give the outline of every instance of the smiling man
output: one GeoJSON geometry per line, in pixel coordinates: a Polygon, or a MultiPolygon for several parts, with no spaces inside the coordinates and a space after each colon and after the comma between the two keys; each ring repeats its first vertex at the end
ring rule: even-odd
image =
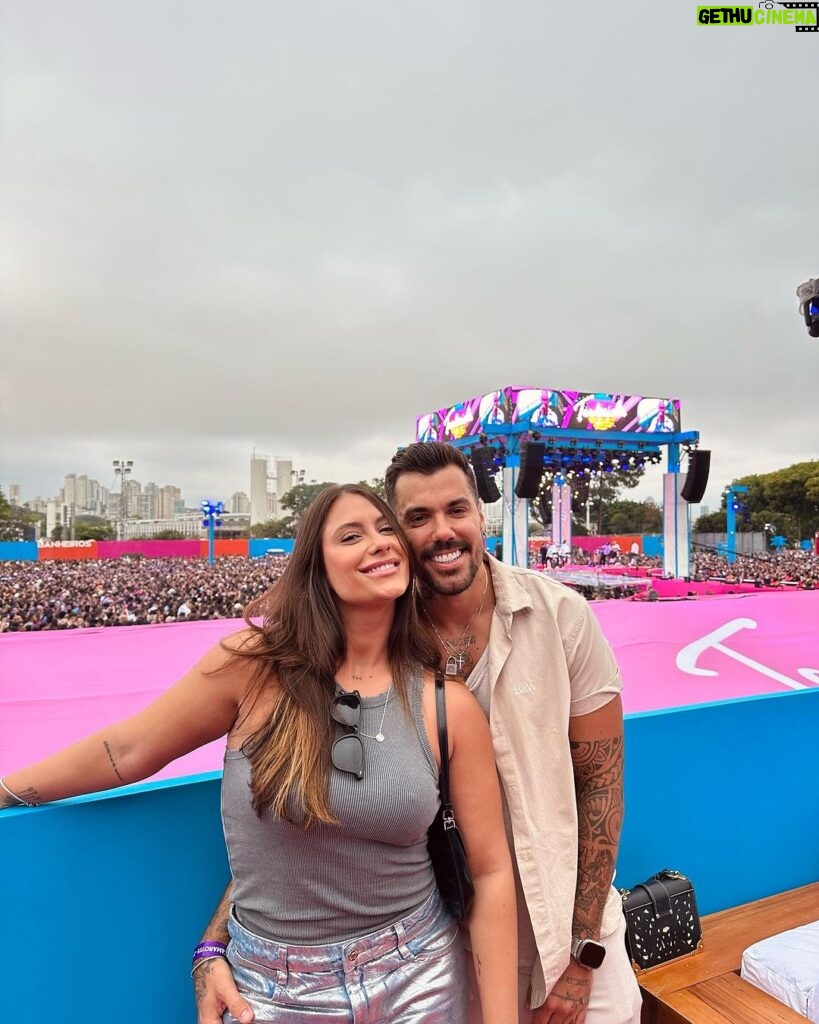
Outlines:
{"type": "MultiPolygon", "coordinates": [[[[394,457],[385,477],[387,497],[404,528],[418,563],[419,604],[437,636],[445,672],[462,680],[479,701],[490,722],[496,762],[503,785],[507,832],[516,862],[520,964],[520,1024],[639,1024],[640,993],[625,952],[621,899],[612,885],[623,812],[623,756],[621,684],[615,660],[586,601],[578,594],[540,574],[498,562],[485,553],[484,520],[471,467],[461,451],[435,442],[412,444],[394,457]]],[[[250,1021],[223,959],[215,958],[195,971],[199,1024],[217,1024],[225,1006],[241,1021],[250,1021]]],[[[228,891],[206,933],[206,939],[223,939],[229,899],[228,891]]],[[[480,1021],[477,1000],[473,999],[473,1024],[480,1021]]]]}

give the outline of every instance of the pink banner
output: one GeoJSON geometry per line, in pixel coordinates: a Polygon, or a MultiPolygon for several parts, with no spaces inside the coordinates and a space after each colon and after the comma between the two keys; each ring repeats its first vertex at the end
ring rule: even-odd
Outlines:
{"type": "MultiPolygon", "coordinates": [[[[619,662],[624,683],[623,702],[627,713],[819,686],[819,592],[804,591],[691,601],[645,603],[621,600],[595,602],[592,606],[619,662]]],[[[190,668],[218,639],[242,627],[242,620],[217,620],[150,626],[0,635],[0,774],[30,762],[142,708],[190,668]]],[[[216,741],[166,767],[156,778],[173,777],[220,768],[224,741],[216,741]]]]}
{"type": "Polygon", "coordinates": [[[98,558],[114,558],[126,555],[136,554],[151,558],[176,557],[200,557],[200,542],[198,538],[189,540],[142,540],[120,541],[102,541],[97,543],[98,558]]]}

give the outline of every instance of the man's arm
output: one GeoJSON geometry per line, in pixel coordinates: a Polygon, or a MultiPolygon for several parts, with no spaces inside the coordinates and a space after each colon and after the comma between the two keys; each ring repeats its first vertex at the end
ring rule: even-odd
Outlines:
{"type": "MultiPolygon", "coordinates": [[[[599,939],[604,909],[613,878],[623,818],[623,724],[621,699],[617,696],[597,711],[570,719],[569,735],[578,813],[578,869],[572,932],[573,937],[599,939]]],[[[533,1024],[561,1024],[565,1021],[584,1023],[594,972],[578,964],[572,959],[543,1006],[535,1014],[533,1024]]]]}
{"type": "MultiPolygon", "coordinates": [[[[243,1024],[250,1024],[254,1018],[253,1011],[238,992],[227,960],[221,957],[204,961],[193,973],[193,979],[198,1018],[198,1024],[222,1024],[222,1014],[226,1009],[243,1024]]],[[[232,898],[232,881],[227,887],[202,937],[202,942],[219,942],[227,946],[230,940],[227,924],[232,898]]]]}

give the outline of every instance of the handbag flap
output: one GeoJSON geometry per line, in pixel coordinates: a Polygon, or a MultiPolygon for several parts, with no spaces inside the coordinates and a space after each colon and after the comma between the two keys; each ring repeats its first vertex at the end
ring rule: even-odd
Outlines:
{"type": "Polygon", "coordinates": [[[689,878],[678,875],[669,875],[661,873],[659,877],[655,876],[623,893],[623,899],[624,909],[626,913],[644,908],[650,905],[654,907],[657,914],[668,913],[670,909],[666,904],[671,900],[682,895],[693,892],[693,886],[689,878]]]}

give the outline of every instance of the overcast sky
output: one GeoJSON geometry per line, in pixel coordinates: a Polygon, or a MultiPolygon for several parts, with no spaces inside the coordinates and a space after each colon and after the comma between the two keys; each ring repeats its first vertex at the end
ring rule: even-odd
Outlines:
{"type": "MultiPolygon", "coordinates": [[[[797,313],[796,284],[819,273],[819,156],[814,113],[819,92],[819,35],[781,26],[699,27],[694,0],[674,3],[413,2],[138,0],[3,0],[0,62],[3,310],[0,487],[21,483],[24,498],[55,495],[66,472],[86,473],[111,487],[113,458],[134,459],[134,479],[180,485],[189,504],[248,490],[250,450],[293,458],[309,479],[359,479],[380,475],[395,447],[412,439],[416,414],[512,384],[681,398],[683,426],[714,452],[707,503],[733,478],[819,457],[819,341],[810,339],[797,313]]],[[[639,494],[661,497],[661,470],[654,469],[639,494]]]]}

